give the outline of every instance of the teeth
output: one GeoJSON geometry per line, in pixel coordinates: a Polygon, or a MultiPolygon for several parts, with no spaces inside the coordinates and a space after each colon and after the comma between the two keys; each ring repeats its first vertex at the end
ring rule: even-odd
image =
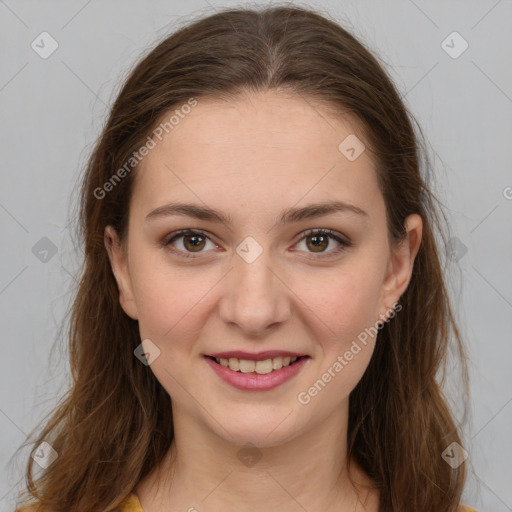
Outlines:
{"type": "Polygon", "coordinates": [[[258,361],[233,358],[215,358],[216,361],[223,366],[229,368],[234,371],[239,371],[242,373],[250,373],[254,372],[258,374],[267,374],[275,370],[278,370],[289,365],[298,359],[297,357],[288,357],[290,356],[282,357],[280,356],[275,358],[258,361]]]}

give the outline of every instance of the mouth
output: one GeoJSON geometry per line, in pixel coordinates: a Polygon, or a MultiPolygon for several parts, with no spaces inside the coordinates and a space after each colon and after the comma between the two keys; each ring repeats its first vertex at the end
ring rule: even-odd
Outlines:
{"type": "Polygon", "coordinates": [[[292,366],[298,363],[303,359],[309,358],[309,356],[302,355],[296,356],[280,356],[274,357],[268,357],[264,359],[250,359],[235,357],[223,357],[205,356],[219,365],[236,372],[245,373],[243,374],[251,373],[263,375],[275,372],[287,367],[292,366]]]}
{"type": "Polygon", "coordinates": [[[309,366],[310,356],[297,353],[272,351],[256,354],[252,354],[244,352],[228,352],[204,355],[205,361],[220,379],[231,386],[246,391],[268,391],[278,387],[291,380],[302,371],[305,367],[309,366]]]}

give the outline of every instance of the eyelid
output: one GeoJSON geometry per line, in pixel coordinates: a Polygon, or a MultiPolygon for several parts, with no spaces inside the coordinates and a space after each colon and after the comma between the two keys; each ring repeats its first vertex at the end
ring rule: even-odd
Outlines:
{"type": "Polygon", "coordinates": [[[340,245],[338,247],[329,251],[316,253],[306,251],[307,256],[304,256],[305,258],[319,260],[337,257],[343,252],[352,246],[352,242],[344,235],[336,231],[326,228],[312,228],[300,233],[298,241],[293,245],[296,245],[301,242],[306,238],[310,236],[325,236],[329,239],[334,240],[340,245]]]}
{"type": "Polygon", "coordinates": [[[195,258],[200,256],[203,252],[194,253],[190,252],[186,252],[176,248],[172,246],[172,242],[187,235],[198,235],[206,239],[210,240],[213,244],[217,246],[211,239],[212,235],[207,232],[200,229],[192,228],[189,228],[181,230],[172,233],[164,237],[161,242],[161,245],[169,250],[173,253],[183,257],[190,258],[195,258]]]}
{"type": "MultiPolygon", "coordinates": [[[[309,236],[327,236],[329,239],[334,240],[340,244],[339,247],[326,252],[307,252],[307,254],[313,255],[318,254],[314,259],[321,259],[336,256],[341,252],[352,246],[352,242],[347,237],[342,234],[327,228],[312,228],[302,232],[297,236],[301,237],[294,244],[294,246],[309,236]]],[[[212,235],[203,230],[194,228],[186,228],[172,233],[164,237],[161,242],[162,247],[169,249],[173,253],[186,258],[198,258],[204,251],[195,253],[183,251],[172,246],[172,242],[187,235],[198,235],[209,240],[216,246],[218,245],[211,239],[212,235]]],[[[308,255],[307,258],[312,259],[308,255]]]]}

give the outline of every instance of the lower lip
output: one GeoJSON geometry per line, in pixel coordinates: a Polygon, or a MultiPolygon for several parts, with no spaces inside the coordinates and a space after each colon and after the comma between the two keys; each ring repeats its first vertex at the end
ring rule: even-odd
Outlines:
{"type": "Polygon", "coordinates": [[[243,390],[263,391],[273,389],[289,380],[299,373],[309,360],[309,357],[303,357],[293,364],[271,372],[267,374],[258,374],[254,372],[248,373],[244,373],[227,368],[216,362],[209,357],[205,357],[206,361],[219,377],[226,382],[236,388],[243,390]]]}

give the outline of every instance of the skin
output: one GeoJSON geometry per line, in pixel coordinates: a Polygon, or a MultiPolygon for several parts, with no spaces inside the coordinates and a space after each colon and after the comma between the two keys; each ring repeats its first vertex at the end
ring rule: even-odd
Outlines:
{"type": "Polygon", "coordinates": [[[176,437],[164,461],[135,488],[145,512],[197,510],[201,512],[232,511],[378,511],[378,494],[369,479],[355,463],[351,478],[363,488],[351,484],[346,469],[348,397],[367,369],[377,338],[370,336],[366,345],[307,405],[296,398],[314,384],[363,331],[386,318],[409,284],[422,233],[421,217],[413,214],[406,219],[407,239],[396,247],[390,246],[386,226],[386,211],[369,150],[350,162],[337,147],[351,133],[363,134],[355,118],[334,116],[310,99],[275,91],[242,95],[234,102],[200,98],[196,107],[144,158],[138,171],[130,205],[128,238],[121,243],[112,227],[105,230],[105,243],[119,288],[119,300],[126,314],[139,322],[141,340],[150,339],[161,353],[148,367],[171,396],[176,437]],[[236,349],[256,352],[275,349],[297,351],[312,357],[297,376],[270,391],[241,391],[225,383],[206,364],[203,354],[236,349]],[[281,226],[275,223],[282,209],[337,199],[357,206],[367,212],[367,217],[345,211],[281,226]],[[214,208],[232,216],[232,225],[181,216],[145,218],[153,209],[177,200],[214,208]],[[206,230],[208,236],[197,249],[182,236],[171,245],[178,252],[192,254],[192,259],[177,255],[160,243],[167,235],[186,228],[206,230]],[[351,240],[352,246],[329,258],[340,244],[329,238],[321,244],[321,253],[303,233],[308,229],[330,229],[351,240]],[[249,264],[235,250],[247,236],[253,237],[264,252],[249,264]],[[250,467],[236,456],[248,442],[261,458],[250,467]]]}

